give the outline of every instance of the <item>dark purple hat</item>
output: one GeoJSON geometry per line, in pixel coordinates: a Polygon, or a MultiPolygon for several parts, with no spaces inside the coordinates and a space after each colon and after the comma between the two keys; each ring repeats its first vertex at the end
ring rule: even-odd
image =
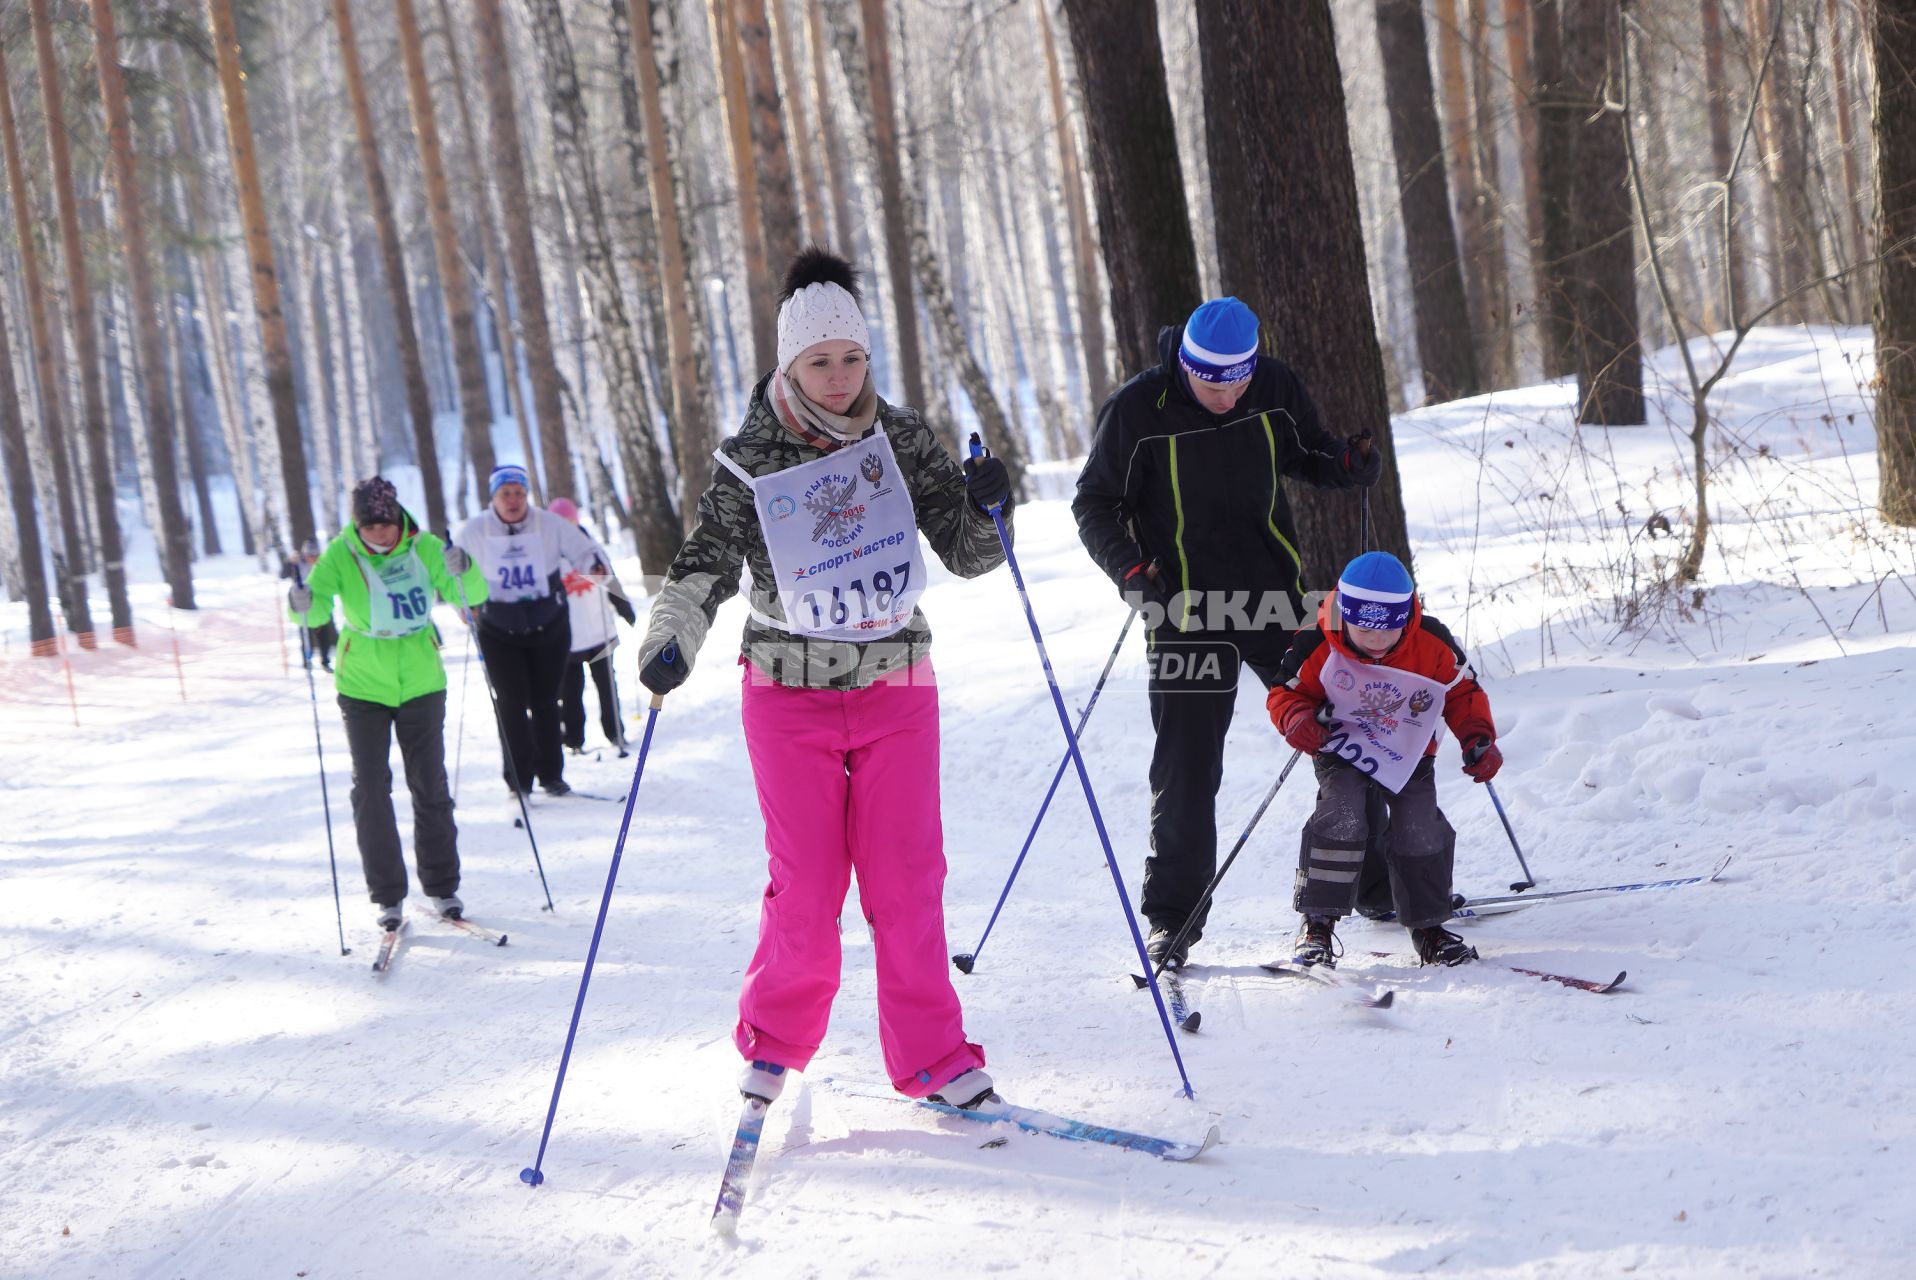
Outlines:
{"type": "Polygon", "coordinates": [[[352,511],[355,524],[361,526],[378,523],[399,525],[404,519],[395,489],[391,482],[380,476],[375,476],[356,485],[352,495],[352,511]]]}

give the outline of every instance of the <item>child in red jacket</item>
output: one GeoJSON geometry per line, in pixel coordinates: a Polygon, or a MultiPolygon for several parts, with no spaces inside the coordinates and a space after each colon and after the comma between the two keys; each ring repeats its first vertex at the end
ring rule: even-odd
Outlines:
{"type": "Polygon", "coordinates": [[[1353,909],[1368,836],[1367,799],[1380,792],[1389,812],[1388,869],[1398,920],[1408,927],[1422,963],[1455,965],[1477,958],[1476,950],[1442,925],[1450,917],[1455,833],[1436,803],[1434,771],[1437,738],[1446,723],[1464,747],[1464,773],[1488,783],[1502,763],[1488,701],[1447,627],[1422,613],[1409,572],[1395,556],[1369,551],[1346,566],[1335,593],[1320,606],[1319,628],[1299,632],[1280,665],[1281,683],[1266,698],[1272,721],[1292,746],[1312,755],[1319,788],[1316,809],[1304,827],[1293,903],[1304,919],[1295,947],[1295,963],[1335,965],[1334,923],[1353,909]]]}

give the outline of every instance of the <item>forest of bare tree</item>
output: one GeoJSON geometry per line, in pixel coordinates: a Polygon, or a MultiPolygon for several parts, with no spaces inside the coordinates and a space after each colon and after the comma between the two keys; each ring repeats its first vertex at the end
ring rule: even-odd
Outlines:
{"type": "MultiPolygon", "coordinates": [[[[773,304],[784,262],[811,241],[838,248],[864,270],[879,393],[922,409],[950,445],[980,429],[1026,493],[1060,497],[1107,393],[1155,358],[1156,333],[1207,296],[1235,292],[1264,316],[1264,347],[1303,373],[1337,434],[1371,429],[1388,452],[1390,411],[1565,377],[1591,429],[1645,424],[1654,350],[1712,334],[1718,354],[1756,324],[1876,325],[1883,514],[1916,524],[1916,264],[1915,28],[1897,0],[802,0],[0,0],[0,120],[7,184],[0,234],[0,449],[11,512],[0,524],[0,583],[30,607],[33,640],[137,641],[127,575],[164,580],[175,608],[193,608],[195,562],[238,553],[268,566],[337,529],[353,482],[384,472],[436,531],[478,508],[495,461],[524,462],[540,501],[568,495],[652,577],[664,572],[711,471],[710,455],[774,360],[773,304]]],[[[1699,474],[1682,573],[1701,572],[1710,384],[1708,355],[1677,394],[1699,474]]],[[[1353,499],[1298,493],[1305,540],[1349,545],[1353,499]]],[[[1382,545],[1409,552],[1393,466],[1371,514],[1382,545]]]]}

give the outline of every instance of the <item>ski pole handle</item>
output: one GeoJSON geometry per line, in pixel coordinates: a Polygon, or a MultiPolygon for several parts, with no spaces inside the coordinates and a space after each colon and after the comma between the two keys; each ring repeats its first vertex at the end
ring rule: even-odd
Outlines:
{"type": "MultiPolygon", "coordinates": [[[[675,665],[678,661],[679,655],[676,641],[670,641],[658,656],[668,665],[675,665]]],[[[655,712],[662,708],[665,695],[661,693],[653,693],[649,705],[650,710],[655,712]]]]}

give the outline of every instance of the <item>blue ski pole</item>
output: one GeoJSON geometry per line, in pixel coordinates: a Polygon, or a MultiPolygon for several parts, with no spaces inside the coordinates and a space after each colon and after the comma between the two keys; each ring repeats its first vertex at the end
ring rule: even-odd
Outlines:
{"type": "MultiPolygon", "coordinates": [[[[1122,878],[1069,717],[1017,560],[1002,514],[1002,502],[988,509],[1003,547],[1045,675],[1050,696],[1066,739],[1068,755],[1076,770],[1092,816],[1094,824],[1141,965],[1146,974],[1160,1020],[1187,1098],[1196,1096],[1184,1066],[1160,986],[1156,980],[1122,878]]],[[[986,455],[980,436],[975,432],[970,435],[970,456],[977,459],[986,455]]]]}
{"type": "MultiPolygon", "coordinates": [[[[1058,765],[1028,834],[981,937],[973,952],[952,955],[953,964],[963,973],[970,974],[1006,901],[1070,762],[1070,755],[1068,751],[1058,765]]],[[[1124,640],[1137,613],[1134,608],[1129,613],[1104,667],[1080,715],[1073,737],[1080,738],[1119,655],[1124,640]]]]}
{"type": "MultiPolygon", "coordinates": [[[[323,747],[315,678],[312,672],[312,646],[310,633],[302,618],[300,633],[303,666],[306,674],[312,706],[316,752],[319,764],[319,775],[328,846],[341,956],[352,954],[343,937],[343,910],[341,906],[335,847],[330,814],[330,805],[323,759],[323,747]]],[[[292,567],[295,585],[305,586],[299,566],[296,562],[292,567]]]]}
{"type": "Polygon", "coordinates": [[[1512,892],[1520,892],[1535,887],[1536,882],[1528,867],[1514,831],[1493,785],[1486,781],[1485,786],[1510,841],[1524,875],[1524,880],[1511,883],[1510,888],[1512,892]]]}
{"type": "MultiPolygon", "coordinates": [[[[655,694],[652,699],[617,839],[564,1046],[535,1162],[520,1172],[521,1181],[535,1188],[543,1183],[542,1163],[552,1129],[561,1092],[615,884],[622,855],[657,718],[663,702],[663,695],[655,694]]],[[[676,659],[676,645],[668,645],[663,655],[669,664],[676,659]]]]}

